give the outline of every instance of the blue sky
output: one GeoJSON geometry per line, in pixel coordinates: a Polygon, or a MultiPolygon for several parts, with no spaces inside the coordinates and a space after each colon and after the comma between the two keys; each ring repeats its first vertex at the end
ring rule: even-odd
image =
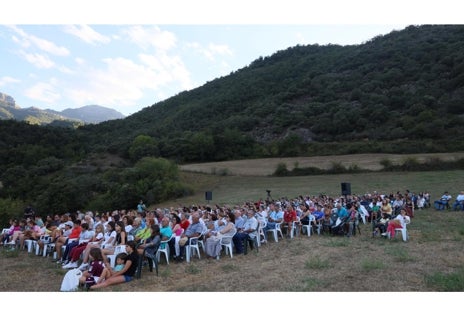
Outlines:
{"type": "MultiPolygon", "coordinates": [[[[61,12],[63,1],[33,1],[28,3],[30,11],[24,12],[24,1],[18,0],[9,15],[0,15],[0,92],[11,95],[21,107],[35,106],[42,109],[48,108],[60,111],[65,109],[94,104],[113,108],[124,114],[128,115],[179,93],[202,85],[208,81],[227,75],[247,65],[260,56],[269,56],[277,51],[299,44],[359,44],[379,35],[402,29],[408,25],[417,23],[417,19],[399,19],[381,19],[369,12],[347,12],[330,10],[330,5],[337,4],[343,8],[347,2],[325,1],[327,7],[301,7],[299,1],[289,0],[283,8],[281,2],[265,2],[267,7],[252,5],[248,2],[239,0],[221,10],[211,1],[197,1],[194,7],[191,2],[173,1],[168,9],[164,4],[153,9],[131,11],[127,6],[118,7],[118,1],[113,1],[111,10],[94,2],[94,6],[77,6],[61,12]],[[41,15],[31,15],[36,8],[44,10],[48,2],[52,2],[56,13],[44,12],[45,18],[41,15]],[[177,5],[183,5],[184,10],[180,16],[177,5]],[[105,15],[95,16],[103,11],[105,15]],[[202,3],[211,7],[201,7],[202,3]],[[284,8],[294,8],[290,12],[284,8]],[[20,12],[17,16],[10,14],[20,12]]],[[[136,3],[151,3],[143,0],[136,3]]]]}

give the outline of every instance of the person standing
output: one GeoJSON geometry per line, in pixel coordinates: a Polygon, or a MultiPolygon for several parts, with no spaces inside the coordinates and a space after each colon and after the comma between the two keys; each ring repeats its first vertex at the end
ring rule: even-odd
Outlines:
{"type": "Polygon", "coordinates": [[[140,214],[144,213],[146,210],[147,209],[145,203],[144,205],[143,200],[140,200],[139,204],[137,206],[137,213],[140,214]]]}

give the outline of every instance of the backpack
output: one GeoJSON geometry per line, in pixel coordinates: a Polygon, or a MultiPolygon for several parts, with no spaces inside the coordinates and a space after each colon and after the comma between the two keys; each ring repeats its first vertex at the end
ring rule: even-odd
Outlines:
{"type": "Polygon", "coordinates": [[[81,270],[77,269],[70,269],[65,275],[62,282],[60,291],[67,291],[65,292],[73,291],[77,290],[79,284],[79,280],[82,275],[82,274],[81,270]]]}

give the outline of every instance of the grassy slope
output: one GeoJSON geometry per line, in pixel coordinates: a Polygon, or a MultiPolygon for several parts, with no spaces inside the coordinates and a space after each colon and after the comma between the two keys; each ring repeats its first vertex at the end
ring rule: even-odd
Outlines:
{"type": "Polygon", "coordinates": [[[272,197],[276,198],[284,196],[293,197],[300,195],[313,195],[326,194],[334,196],[341,194],[341,182],[350,182],[352,194],[362,194],[375,191],[386,193],[409,190],[416,193],[428,190],[434,198],[442,195],[444,191],[449,191],[454,197],[464,186],[464,171],[442,171],[440,172],[395,172],[325,175],[293,177],[239,176],[215,176],[197,173],[183,173],[184,180],[193,186],[197,192],[195,195],[153,206],[165,206],[181,204],[205,204],[205,191],[213,191],[213,199],[211,203],[226,204],[234,204],[266,198],[266,190],[271,190],[272,197]]]}

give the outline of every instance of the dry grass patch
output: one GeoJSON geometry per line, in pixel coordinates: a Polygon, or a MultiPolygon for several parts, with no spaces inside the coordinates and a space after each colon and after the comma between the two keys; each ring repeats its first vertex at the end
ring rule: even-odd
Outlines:
{"type": "Polygon", "coordinates": [[[444,161],[456,160],[464,157],[464,152],[459,152],[455,153],[438,153],[416,154],[359,154],[345,155],[323,156],[280,158],[268,158],[214,162],[180,165],[181,170],[185,171],[219,175],[260,176],[265,176],[272,175],[279,164],[284,163],[289,171],[296,167],[302,168],[309,167],[315,167],[321,169],[329,169],[335,164],[340,163],[346,168],[356,166],[362,169],[366,169],[376,171],[383,168],[380,162],[386,159],[390,160],[393,165],[402,164],[407,158],[414,158],[420,163],[424,163],[429,159],[438,158],[444,161]]]}

